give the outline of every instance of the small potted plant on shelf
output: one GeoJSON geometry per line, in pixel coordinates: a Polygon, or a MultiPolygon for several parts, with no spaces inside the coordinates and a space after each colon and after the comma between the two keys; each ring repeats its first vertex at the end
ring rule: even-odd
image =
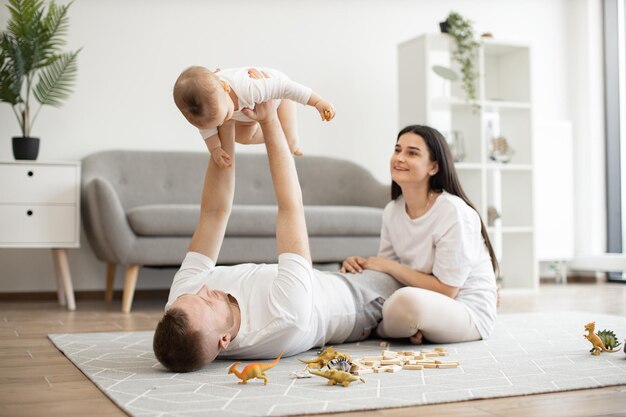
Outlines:
{"type": "Polygon", "coordinates": [[[0,33],[0,101],[11,105],[21,128],[22,136],[12,137],[14,159],[36,160],[39,149],[39,138],[31,137],[31,129],[42,107],[48,105],[59,107],[72,91],[77,71],[77,56],[81,49],[74,52],[65,52],[60,49],[65,43],[64,36],[67,32],[69,24],[68,10],[71,3],[59,7],[52,0],[46,9],[43,0],[8,0],[7,7],[10,13],[6,31],[0,33]],[[40,105],[33,114],[33,96],[40,105]]]}
{"type": "Polygon", "coordinates": [[[473,23],[456,12],[451,11],[444,22],[440,22],[440,28],[442,33],[446,33],[453,37],[455,44],[455,48],[452,54],[452,58],[459,64],[462,76],[462,86],[466,94],[468,100],[476,100],[476,80],[478,73],[475,67],[475,61],[477,56],[478,44],[475,38],[473,23]]]}

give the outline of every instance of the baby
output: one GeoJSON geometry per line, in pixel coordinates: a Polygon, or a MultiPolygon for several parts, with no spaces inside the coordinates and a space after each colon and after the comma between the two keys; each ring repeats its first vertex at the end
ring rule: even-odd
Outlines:
{"type": "Polygon", "coordinates": [[[253,109],[256,104],[272,99],[291,151],[296,156],[303,155],[298,146],[296,102],[316,107],[324,121],[329,121],[336,115],[332,104],[318,96],[309,88],[292,81],[282,72],[268,68],[252,69],[243,68],[219,70],[212,72],[204,67],[194,66],[183,71],[176,81],[174,88],[174,101],[187,120],[199,130],[215,162],[222,168],[230,166],[231,158],[222,148],[220,139],[227,135],[235,135],[236,142],[243,144],[254,144],[263,143],[264,139],[258,123],[246,117],[242,110],[246,108],[253,109]],[[232,118],[235,123],[229,123],[232,118]]]}

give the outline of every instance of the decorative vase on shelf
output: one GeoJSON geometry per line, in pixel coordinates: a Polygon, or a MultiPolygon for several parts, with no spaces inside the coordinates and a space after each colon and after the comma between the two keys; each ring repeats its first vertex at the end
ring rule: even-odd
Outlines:
{"type": "Polygon", "coordinates": [[[18,137],[12,137],[12,147],[14,158],[17,160],[36,160],[38,156],[39,149],[40,139],[35,137],[18,137]]]}
{"type": "Polygon", "coordinates": [[[448,146],[452,157],[454,162],[462,162],[465,157],[465,145],[463,132],[454,130],[449,132],[445,135],[448,146]]]}

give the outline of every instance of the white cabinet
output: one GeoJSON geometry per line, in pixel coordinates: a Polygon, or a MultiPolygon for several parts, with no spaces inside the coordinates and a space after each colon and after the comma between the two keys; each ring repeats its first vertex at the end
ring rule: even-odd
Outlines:
{"type": "Polygon", "coordinates": [[[53,162],[0,162],[0,248],[51,248],[56,272],[59,301],[71,310],[75,309],[74,296],[65,248],[79,248],[80,202],[80,164],[76,162],[61,163],[53,162]]]}
{"type": "Polygon", "coordinates": [[[533,151],[530,84],[530,49],[527,45],[506,43],[493,40],[481,41],[475,62],[479,75],[476,82],[477,99],[468,103],[460,81],[446,80],[433,70],[433,65],[450,68],[460,75],[458,65],[450,58],[455,42],[447,34],[426,34],[400,44],[398,52],[399,96],[399,129],[411,124],[426,124],[439,130],[452,142],[452,137],[463,138],[454,145],[463,149],[456,167],[464,189],[478,210],[486,225],[489,211],[498,213],[500,217],[488,224],[488,230],[500,264],[503,288],[536,288],[538,284],[538,266],[535,253],[533,198],[533,151]],[[496,137],[503,137],[514,152],[506,163],[492,160],[492,140],[496,137]]]}

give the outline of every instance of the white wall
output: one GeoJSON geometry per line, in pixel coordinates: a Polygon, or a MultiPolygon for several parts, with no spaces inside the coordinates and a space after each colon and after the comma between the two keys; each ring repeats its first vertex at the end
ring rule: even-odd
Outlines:
{"type": "MultiPolygon", "coordinates": [[[[571,12],[571,7],[585,7],[594,0],[455,0],[407,0],[297,1],[279,0],[226,2],[201,0],[166,1],[162,0],[76,0],[70,10],[69,49],[81,47],[79,77],[73,97],[62,108],[44,108],[32,132],[43,139],[39,160],[75,160],[93,152],[106,149],[204,150],[196,131],[180,116],[171,99],[171,86],[181,70],[192,64],[223,67],[256,65],[279,68],[335,103],[337,117],[329,124],[320,123],[314,109],[299,109],[301,147],[307,155],[329,155],[351,160],[368,168],[379,180],[388,182],[387,162],[397,131],[397,43],[425,32],[434,31],[450,10],[456,10],[474,21],[477,32],[491,31],[497,39],[527,42],[533,47],[532,72],[535,121],[575,119],[585,112],[585,97],[571,90],[583,80],[596,83],[570,68],[577,45],[572,41],[573,29],[585,15],[571,12]]],[[[0,291],[52,291],[55,287],[49,250],[0,250],[0,291]]],[[[103,289],[104,265],[94,258],[83,235],[81,249],[68,251],[76,290],[103,289]]],[[[20,132],[9,105],[1,105],[0,114],[0,154],[0,160],[12,160],[10,137],[20,132]]],[[[173,271],[144,269],[140,274],[138,288],[167,288],[173,271]]],[[[4,0],[0,12],[0,27],[5,28],[8,15],[4,0]]],[[[238,152],[260,152],[261,148],[239,147],[238,152]]],[[[594,144],[601,136],[583,139],[594,144]]]]}

